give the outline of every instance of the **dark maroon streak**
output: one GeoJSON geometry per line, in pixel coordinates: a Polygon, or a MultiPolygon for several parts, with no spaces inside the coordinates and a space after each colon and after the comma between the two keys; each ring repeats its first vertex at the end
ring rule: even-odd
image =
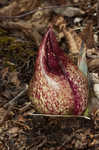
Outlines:
{"type": "Polygon", "coordinates": [[[66,56],[64,56],[64,52],[60,49],[58,44],[56,40],[56,38],[53,32],[52,33],[52,29],[48,29],[50,30],[45,43],[46,54],[45,54],[46,56],[44,57],[46,70],[48,72],[50,72],[56,75],[63,75],[66,80],[68,80],[68,81],[73,92],[75,104],[74,111],[74,112],[76,116],[79,112],[80,108],[81,108],[80,103],[81,98],[79,94],[78,96],[78,87],[76,87],[74,83],[72,83],[74,82],[70,80],[70,76],[68,72],[66,72],[66,64],[70,62],[69,61],[68,57],[66,61],[66,56]],[[65,68],[64,65],[64,61],[65,63],[65,68]]]}
{"type": "Polygon", "coordinates": [[[66,69],[65,70],[64,66],[60,60],[60,65],[63,72],[64,76],[68,81],[73,92],[74,96],[75,105],[74,109],[74,113],[76,116],[79,112],[80,107],[81,108],[79,101],[81,100],[81,98],[78,94],[78,90],[77,89],[78,87],[74,85],[73,81],[71,81],[69,77],[70,77],[69,73],[65,71],[66,69]]]}
{"type": "Polygon", "coordinates": [[[51,44],[50,37],[48,36],[46,48],[46,67],[47,71],[53,73],[57,75],[59,75],[63,74],[60,67],[58,61],[59,63],[59,59],[60,58],[56,57],[55,51],[54,53],[55,49],[53,49],[52,42],[51,44]]]}

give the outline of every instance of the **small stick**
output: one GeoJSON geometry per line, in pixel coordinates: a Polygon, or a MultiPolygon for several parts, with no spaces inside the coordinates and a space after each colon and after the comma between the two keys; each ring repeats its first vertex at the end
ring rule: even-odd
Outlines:
{"type": "Polygon", "coordinates": [[[31,115],[35,116],[39,116],[52,117],[58,117],[71,118],[83,118],[87,120],[91,120],[91,118],[86,116],[82,116],[72,115],[57,115],[43,114],[35,113],[31,113],[31,115]]]}
{"type": "Polygon", "coordinates": [[[65,7],[72,7],[70,6],[65,5],[59,6],[55,5],[57,6],[51,6],[40,8],[34,9],[32,10],[22,14],[23,15],[13,16],[0,16],[0,19],[19,19],[24,17],[28,15],[30,15],[36,12],[37,11],[43,11],[45,9],[51,9],[65,7]]]}
{"type": "Polygon", "coordinates": [[[23,89],[25,90],[23,90],[15,97],[10,101],[3,106],[5,108],[6,108],[10,105],[11,107],[14,103],[15,105],[16,100],[24,94],[28,89],[28,85],[26,84],[25,88],[23,89]]]}

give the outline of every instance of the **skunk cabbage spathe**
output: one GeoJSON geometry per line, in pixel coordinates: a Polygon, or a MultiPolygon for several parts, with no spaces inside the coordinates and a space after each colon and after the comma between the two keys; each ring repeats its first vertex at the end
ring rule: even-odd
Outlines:
{"type": "Polygon", "coordinates": [[[87,106],[88,98],[88,85],[87,80],[83,73],[79,70],[77,66],[72,63],[70,59],[65,53],[61,48],[60,50],[58,43],[57,43],[55,35],[51,28],[50,27],[47,33],[46,33],[44,38],[40,46],[38,53],[37,60],[36,58],[35,72],[30,82],[29,89],[29,96],[35,106],[36,110],[41,113],[50,114],[64,114],[71,115],[69,114],[76,115],[81,115],[85,110],[87,106]]]}

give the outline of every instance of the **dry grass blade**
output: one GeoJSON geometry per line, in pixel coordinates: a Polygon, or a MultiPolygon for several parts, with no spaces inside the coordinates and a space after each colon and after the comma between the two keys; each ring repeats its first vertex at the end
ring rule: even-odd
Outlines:
{"type": "Polygon", "coordinates": [[[43,116],[55,118],[56,117],[62,118],[60,117],[65,118],[76,118],[81,119],[82,118],[87,120],[91,120],[91,118],[86,116],[82,116],[72,115],[54,115],[46,114],[32,113],[33,116],[43,116]]]}

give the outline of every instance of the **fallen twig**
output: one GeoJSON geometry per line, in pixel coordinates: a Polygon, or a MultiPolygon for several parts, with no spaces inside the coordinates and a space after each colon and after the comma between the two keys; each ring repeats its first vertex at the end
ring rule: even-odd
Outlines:
{"type": "Polygon", "coordinates": [[[64,117],[69,118],[79,118],[77,119],[82,118],[87,120],[91,120],[91,118],[86,116],[82,116],[72,115],[55,115],[45,114],[33,113],[30,115],[36,116],[40,116],[53,117],[60,117],[60,118],[62,117],[66,118],[64,117]]]}
{"type": "Polygon", "coordinates": [[[15,105],[16,100],[25,93],[28,89],[28,85],[25,85],[27,86],[23,89],[25,90],[23,90],[15,97],[10,101],[3,106],[5,108],[7,108],[9,106],[13,106],[14,103],[15,105]]]}
{"type": "Polygon", "coordinates": [[[19,19],[24,17],[28,15],[30,15],[38,11],[43,11],[45,9],[55,9],[53,8],[57,9],[55,8],[67,7],[71,7],[73,6],[61,5],[63,6],[59,6],[55,5],[57,6],[50,6],[41,8],[37,8],[27,12],[20,15],[14,16],[0,16],[0,19],[19,19]]]}

